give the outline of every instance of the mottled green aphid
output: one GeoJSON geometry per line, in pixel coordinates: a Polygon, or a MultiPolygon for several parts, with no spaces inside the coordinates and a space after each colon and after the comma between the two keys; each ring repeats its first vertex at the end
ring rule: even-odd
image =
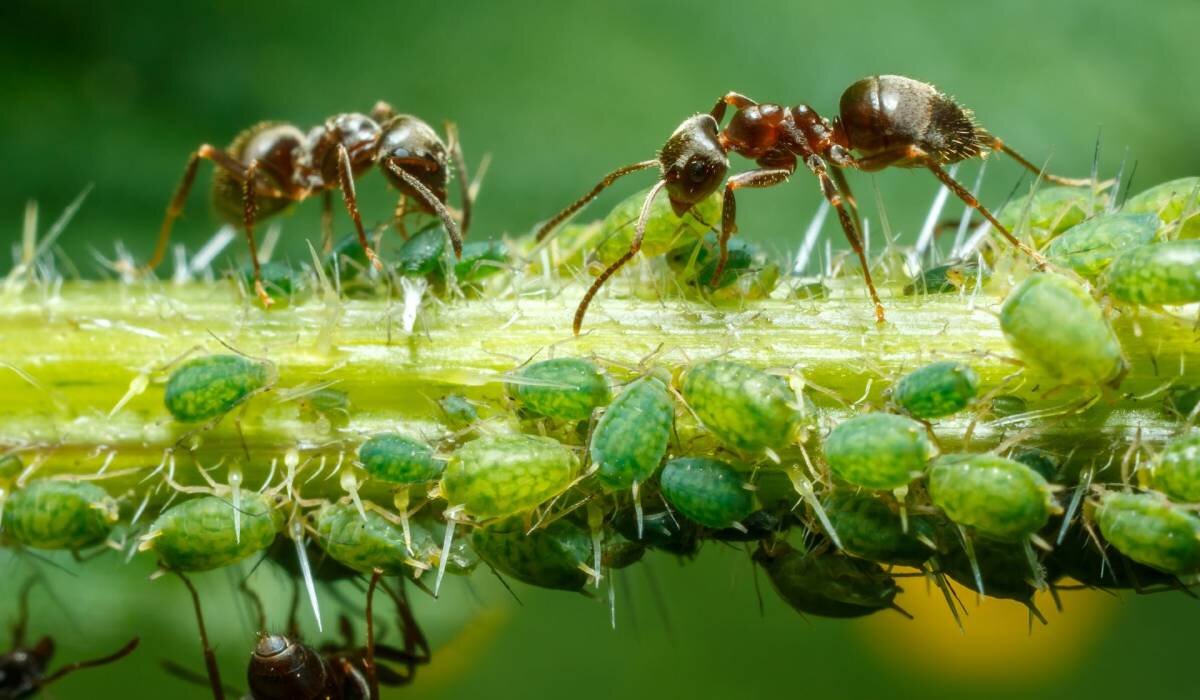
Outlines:
{"type": "Polygon", "coordinates": [[[1200,183],[1200,177],[1186,177],[1154,186],[1128,199],[1124,206],[1124,212],[1144,212],[1156,214],[1164,224],[1173,224],[1179,221],[1186,211],[1190,212],[1178,235],[1181,238],[1193,238],[1200,237],[1200,194],[1197,188],[1200,183]]]}
{"type": "MultiPolygon", "coordinates": [[[[681,217],[675,215],[667,197],[656,197],[649,212],[641,252],[645,257],[656,257],[664,254],[686,241],[698,239],[720,220],[721,193],[717,191],[710,196],[694,205],[681,217]]],[[[633,195],[616,206],[603,220],[599,237],[599,246],[595,254],[597,260],[605,265],[609,265],[629,250],[635,232],[635,228],[648,190],[633,195]]]]}
{"type": "Polygon", "coordinates": [[[877,564],[831,552],[821,554],[807,553],[793,549],[784,543],[776,543],[770,550],[763,544],[754,555],[755,561],[763,567],[777,592],[789,605],[801,613],[836,618],[851,618],[863,616],[891,607],[899,589],[894,580],[877,564]]]}
{"type": "Polygon", "coordinates": [[[1150,244],[1123,253],[1110,266],[1105,277],[1105,291],[1118,301],[1151,306],[1189,304],[1200,300],[1200,239],[1189,239],[1150,244]]]}
{"type": "Polygon", "coordinates": [[[907,417],[882,413],[869,413],[846,420],[832,430],[824,445],[825,456],[831,472],[839,478],[851,484],[867,488],[890,490],[902,487],[924,472],[928,462],[936,453],[936,448],[929,438],[923,425],[907,417]]]}
{"type": "Polygon", "coordinates": [[[933,267],[922,271],[902,290],[904,295],[954,293],[962,290],[969,291],[974,290],[976,286],[990,280],[991,272],[985,265],[981,273],[978,261],[957,261],[933,267]]]}
{"type": "Polygon", "coordinates": [[[267,362],[253,360],[237,355],[212,355],[187,361],[173,372],[167,382],[164,399],[165,406],[176,419],[183,422],[199,422],[219,417],[236,407],[252,395],[266,388],[274,381],[275,367],[267,362]]]}
{"type": "Polygon", "coordinates": [[[682,376],[681,389],[684,398],[706,428],[731,447],[747,451],[759,451],[767,448],[782,449],[791,443],[804,415],[799,411],[800,401],[785,379],[738,362],[722,360],[711,360],[694,365],[682,376]]]}
{"type": "Polygon", "coordinates": [[[990,454],[954,454],[938,458],[929,469],[927,485],[931,502],[942,510],[953,522],[974,528],[981,535],[999,540],[1014,541],[1036,532],[1048,522],[1051,514],[1060,510],[1053,499],[1051,488],[1043,476],[1031,468],[1019,462],[990,454]]]}
{"type": "Polygon", "coordinates": [[[740,472],[728,464],[714,459],[699,457],[688,457],[673,460],[667,463],[660,476],[661,492],[671,506],[688,518],[704,526],[716,529],[728,527],[749,515],[754,509],[754,495],[747,489],[745,480],[740,472]]]}
{"type": "Polygon", "coordinates": [[[4,505],[3,516],[3,534],[28,547],[51,550],[79,550],[103,542],[117,521],[118,513],[116,503],[100,486],[87,482],[48,480],[36,480],[9,495],[4,505]]]}
{"type": "Polygon", "coordinates": [[[458,394],[449,394],[438,400],[438,404],[446,416],[448,425],[455,430],[469,427],[479,421],[479,413],[473,404],[463,396],[458,394]]]}
{"type": "Polygon", "coordinates": [[[480,557],[499,572],[531,585],[553,589],[579,591],[587,584],[589,576],[579,568],[580,564],[590,566],[593,559],[592,540],[587,530],[565,519],[561,519],[527,534],[521,520],[509,519],[490,526],[476,528],[471,535],[471,544],[480,557]]]}
{"type": "Polygon", "coordinates": [[[323,418],[332,425],[339,426],[345,425],[349,419],[350,399],[346,392],[330,388],[326,388],[308,393],[297,400],[300,417],[307,421],[315,421],[323,418]]]}
{"type": "Polygon", "coordinates": [[[1050,243],[1046,251],[1048,258],[1057,265],[1070,268],[1082,277],[1093,278],[1100,274],[1121,252],[1153,242],[1160,221],[1152,214],[1140,214],[1119,212],[1099,215],[1071,228],[1050,243]]]}
{"type": "Polygon", "coordinates": [[[1049,482],[1053,482],[1060,477],[1061,461],[1051,453],[1035,448],[1021,448],[1011,455],[1012,459],[1029,467],[1045,478],[1049,482]]]}
{"type": "Polygon", "coordinates": [[[466,443],[454,453],[443,475],[442,489],[445,499],[452,505],[464,505],[469,514],[479,518],[501,517],[527,511],[557,495],[575,479],[579,470],[579,461],[571,450],[551,438],[520,434],[481,437],[466,443]]]}
{"type": "Polygon", "coordinates": [[[359,447],[358,456],[363,468],[374,478],[395,484],[418,484],[436,480],[445,468],[445,463],[435,457],[432,447],[422,441],[396,433],[383,433],[372,436],[359,447]]]}
{"type": "Polygon", "coordinates": [[[728,241],[728,261],[720,279],[713,283],[713,274],[716,270],[718,241],[716,234],[710,231],[700,240],[686,242],[670,251],[667,256],[667,262],[679,282],[702,290],[713,301],[759,299],[768,296],[779,281],[779,266],[768,259],[758,245],[737,237],[728,241]]]}
{"type": "Polygon", "coordinates": [[[592,435],[589,447],[590,460],[596,467],[596,477],[606,489],[615,490],[630,488],[634,482],[643,483],[655,473],[664,458],[669,440],[674,419],[674,404],[664,384],[655,377],[643,377],[627,385],[605,411],[597,423],[592,435]]]}
{"type": "Polygon", "coordinates": [[[932,419],[954,414],[969,406],[977,395],[979,382],[978,376],[968,364],[954,361],[941,361],[924,366],[901,378],[892,390],[891,399],[911,416],[923,419],[932,419]]]}
{"type": "MultiPolygon", "coordinates": [[[[365,518],[353,504],[336,503],[323,506],[317,515],[316,528],[321,547],[336,561],[356,571],[369,573],[377,568],[390,576],[406,573],[409,565],[405,562],[410,556],[406,547],[402,529],[373,510],[365,510],[365,518]]],[[[436,550],[438,546],[426,530],[412,526],[414,552],[436,550]]]]}
{"type": "Polygon", "coordinates": [[[1090,532],[1077,523],[1069,529],[1061,542],[1057,543],[1045,562],[1048,570],[1053,574],[1067,576],[1087,586],[1109,589],[1143,589],[1150,586],[1176,584],[1177,580],[1171,575],[1132,560],[1105,542],[1096,542],[1094,528],[1090,532]]]}
{"type": "Polygon", "coordinates": [[[1200,572],[1200,518],[1156,493],[1114,493],[1104,494],[1096,511],[1096,519],[1104,538],[1122,553],[1136,561],[1166,572],[1176,574],[1188,574],[1200,572]]]}
{"type": "Polygon", "coordinates": [[[1175,386],[1168,391],[1165,400],[1166,408],[1178,416],[1186,417],[1192,414],[1200,403],[1200,386],[1175,386]]]}
{"type": "MultiPolygon", "coordinates": [[[[260,264],[261,280],[265,291],[278,307],[283,308],[287,306],[294,294],[301,287],[302,279],[288,264],[277,261],[269,261],[260,264]]],[[[250,290],[255,303],[259,302],[253,294],[255,279],[253,265],[244,265],[240,271],[240,276],[247,290],[250,290]]]]}
{"type": "Polygon", "coordinates": [[[904,531],[900,515],[879,498],[869,493],[849,491],[836,491],[825,498],[822,504],[830,521],[838,535],[844,551],[857,557],[880,563],[918,567],[934,555],[931,545],[921,541],[920,536],[924,536],[931,544],[934,540],[933,527],[923,518],[910,516],[908,520],[908,533],[904,531]]]}
{"type": "Polygon", "coordinates": [[[1037,273],[1028,278],[1009,295],[1001,308],[1000,325],[1009,343],[1024,361],[1064,383],[1092,386],[1118,383],[1128,369],[1119,342],[1099,305],[1078,283],[1064,276],[1048,273],[1037,273]]]}
{"type": "Polygon", "coordinates": [[[1042,187],[1033,195],[1026,195],[1012,200],[997,213],[997,219],[1018,237],[1031,239],[1036,247],[1040,247],[1056,235],[1082,222],[1097,209],[1106,205],[1107,197],[1103,194],[1093,194],[1086,188],[1064,187],[1042,187]],[[1026,207],[1028,203],[1028,213],[1026,219],[1026,207]]]}
{"type": "Polygon", "coordinates": [[[1176,502],[1200,503],[1200,432],[1175,439],[1166,445],[1149,466],[1150,479],[1154,487],[1176,502]]]}
{"type": "Polygon", "coordinates": [[[587,420],[594,409],[608,404],[611,399],[611,393],[605,376],[594,362],[580,358],[556,358],[527,365],[514,372],[514,381],[506,385],[507,392],[523,409],[538,415],[570,421],[587,420]]]}
{"type": "Polygon", "coordinates": [[[998,417],[1004,417],[1022,414],[1028,412],[1029,408],[1026,400],[1018,396],[1012,395],[997,395],[992,400],[990,409],[992,414],[998,417]]]}
{"type": "MultiPolygon", "coordinates": [[[[455,279],[460,283],[476,282],[503,270],[509,262],[510,258],[507,248],[502,241],[470,241],[463,244],[461,257],[455,260],[453,266],[455,279]]],[[[446,264],[444,260],[442,265],[437,268],[439,275],[445,278],[446,264]]]]}
{"type": "Polygon", "coordinates": [[[417,233],[404,242],[395,255],[397,272],[405,275],[416,276],[423,276],[437,271],[444,254],[447,235],[444,229],[440,226],[432,226],[417,233]]]}
{"type": "Polygon", "coordinates": [[[24,464],[20,457],[16,454],[8,454],[0,456],[0,484],[7,482],[18,477],[24,469],[24,464]]]}
{"type": "Polygon", "coordinates": [[[228,497],[204,496],[178,503],[160,514],[151,525],[142,548],[154,549],[163,567],[180,571],[203,571],[230,565],[267,548],[281,529],[283,522],[282,514],[276,510],[268,497],[254,492],[242,491],[240,505],[240,535],[235,529],[233,501],[228,497]]]}

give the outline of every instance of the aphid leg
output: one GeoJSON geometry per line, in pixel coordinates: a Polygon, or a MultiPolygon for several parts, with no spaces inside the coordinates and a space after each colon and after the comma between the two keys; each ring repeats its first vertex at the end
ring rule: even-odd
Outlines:
{"type": "Polygon", "coordinates": [[[208,678],[213,694],[214,700],[224,700],[224,689],[221,682],[219,670],[214,652],[209,643],[200,600],[198,593],[190,579],[183,573],[179,571],[171,571],[182,580],[191,595],[203,649],[208,678]]]}
{"type": "Polygon", "coordinates": [[[41,679],[37,684],[39,688],[43,688],[69,674],[79,670],[105,665],[116,661],[126,656],[134,651],[140,642],[140,637],[134,637],[114,653],[102,657],[71,663],[63,666],[53,673],[41,679]]]}
{"type": "Polygon", "coordinates": [[[1044,590],[1047,585],[1044,569],[1038,560],[1036,553],[1029,538],[1025,538],[1022,543],[1025,556],[1030,568],[1034,588],[1040,590],[1044,590]]]}
{"type": "Polygon", "coordinates": [[[462,248],[462,237],[458,224],[442,202],[438,200],[436,196],[418,180],[407,172],[393,159],[389,159],[386,166],[407,184],[435,213],[442,220],[457,258],[461,258],[462,248]]]}
{"type": "Polygon", "coordinates": [[[659,166],[657,158],[636,163],[619,168],[608,174],[587,193],[545,222],[539,227],[535,236],[535,240],[540,242],[547,238],[552,231],[594,199],[617,180],[626,175],[643,170],[659,166]]]}
{"type": "Polygon", "coordinates": [[[231,493],[231,500],[233,512],[233,518],[235,533],[235,542],[240,544],[240,530],[242,509],[241,486],[243,478],[241,470],[236,467],[230,467],[228,474],[228,483],[231,493]]]}
{"type": "Polygon", "coordinates": [[[464,239],[468,236],[473,202],[471,191],[471,184],[457,126],[453,121],[444,121],[444,128],[447,134],[449,152],[455,168],[461,194],[461,232],[464,239]]]}
{"type": "Polygon", "coordinates": [[[259,164],[257,160],[253,160],[247,168],[245,179],[242,184],[243,188],[243,216],[244,230],[250,251],[250,255],[254,276],[254,290],[264,308],[268,308],[274,303],[262,284],[259,258],[257,245],[254,235],[254,228],[257,209],[257,192],[256,183],[259,164]]]}
{"type": "Polygon", "coordinates": [[[361,518],[365,522],[367,520],[363,504],[358,492],[358,488],[359,482],[349,467],[342,472],[340,479],[340,485],[348,494],[359,513],[361,518]]]}
{"type": "Polygon", "coordinates": [[[973,577],[975,581],[978,595],[981,596],[986,595],[984,583],[981,570],[978,561],[973,543],[970,537],[962,525],[957,525],[956,527],[969,562],[973,577]]]}
{"type": "Polygon", "coordinates": [[[393,496],[393,503],[400,518],[406,549],[409,555],[413,555],[410,524],[408,514],[408,510],[410,499],[410,494],[408,486],[400,486],[395,492],[393,496]]]}
{"type": "Polygon", "coordinates": [[[640,485],[635,479],[631,488],[631,494],[634,506],[636,521],[638,540],[642,540],[644,527],[644,514],[641,502],[640,493],[640,485]]]}
{"type": "Polygon", "coordinates": [[[333,246],[333,198],[331,190],[324,190],[322,197],[322,215],[321,219],[322,241],[322,252],[327,255],[332,252],[333,246]]]}
{"type": "Polygon", "coordinates": [[[377,271],[383,271],[382,263],[370,245],[363,226],[358,206],[352,166],[348,152],[344,144],[338,144],[338,173],[339,183],[345,205],[348,212],[355,225],[359,241],[368,259],[377,271]]]}
{"type": "Polygon", "coordinates": [[[1002,151],[1018,163],[1039,177],[1053,183],[1066,186],[1081,187],[1093,185],[1093,180],[1088,178],[1069,178],[1048,173],[1034,164],[1014,150],[997,137],[988,134],[984,140],[985,144],[993,150],[1002,151]]]}
{"type": "Polygon", "coordinates": [[[728,261],[728,240],[737,231],[736,220],[736,203],[734,191],[739,188],[763,188],[773,186],[786,181],[794,171],[794,168],[775,168],[771,169],[761,169],[745,172],[728,178],[725,187],[722,210],[722,222],[719,240],[719,256],[710,283],[713,287],[717,285],[728,261]]]}
{"type": "Polygon", "coordinates": [[[659,180],[650,190],[645,200],[635,229],[635,233],[628,251],[605,269],[597,278],[584,295],[576,311],[573,323],[573,329],[575,336],[580,333],[582,323],[592,299],[606,281],[639,252],[644,238],[646,224],[653,199],[666,184],[665,180],[659,180]]]}

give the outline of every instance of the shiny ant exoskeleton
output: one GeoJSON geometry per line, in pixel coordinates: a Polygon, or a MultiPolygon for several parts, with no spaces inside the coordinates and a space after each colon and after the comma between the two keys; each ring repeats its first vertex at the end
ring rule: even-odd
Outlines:
{"type": "Polygon", "coordinates": [[[971,112],[931,85],[903,76],[886,75],[866,77],[850,86],[841,96],[839,117],[830,122],[805,105],[760,104],[738,93],[725,94],[708,114],[698,114],[684,121],[667,141],[657,158],[629,165],[610,173],[588,193],[543,224],[535,235],[539,241],[614,182],[627,174],[658,166],[662,176],[647,196],[630,249],[601,273],[581,301],[574,319],[574,333],[579,333],[586,309],[601,286],[639,251],[652,199],[665,187],[675,214],[680,216],[717,189],[729,170],[728,153],[733,152],[756,161],[758,168],[725,179],[719,257],[713,279],[719,279],[726,263],[728,238],[737,230],[735,191],[740,188],[764,188],[786,182],[801,162],[819,181],[823,196],[836,208],[842,228],[861,265],[879,323],[884,321],[884,310],[874,286],[862,243],[855,201],[841,169],[850,168],[871,172],[889,167],[926,168],[967,205],[977,210],[1011,243],[1044,268],[1045,259],[1014,236],[972,194],[945,171],[944,166],[983,155],[989,150],[1002,150],[1027,169],[1052,182],[1079,186],[1091,182],[1048,175],[977,124],[971,112]],[[736,109],[724,131],[720,125],[729,106],[736,109]]]}
{"type": "Polygon", "coordinates": [[[422,212],[437,215],[444,224],[456,254],[461,255],[462,240],[470,224],[471,199],[461,147],[455,126],[447,121],[448,146],[426,122],[414,116],[398,114],[386,102],[378,102],[370,114],[347,113],[334,116],[305,135],[297,126],[280,122],[261,122],[239,133],[226,150],[203,144],[189,158],[182,180],[170,201],[148,269],[156,268],[165,257],[172,226],[181,213],[202,158],[214,162],[213,202],[218,215],[232,223],[243,222],[255,275],[255,290],[265,307],[273,303],[262,287],[254,230],[254,225],[317,193],[324,194],[324,224],[326,241],[331,239],[332,191],[340,188],[347,210],[355,225],[359,242],[377,270],[383,267],[370,246],[360,217],[354,181],[377,163],[391,185],[401,192],[396,211],[402,217],[410,196],[422,212]],[[446,206],[451,157],[454,161],[462,197],[461,228],[446,206]]]}
{"type": "Polygon", "coordinates": [[[117,651],[104,657],[68,664],[47,675],[47,668],[55,651],[55,641],[49,636],[43,636],[34,646],[27,646],[25,638],[28,616],[28,595],[35,581],[31,580],[24,585],[19,596],[19,617],[13,628],[12,649],[0,655],[0,700],[18,700],[35,696],[48,685],[75,671],[100,666],[117,661],[132,652],[139,644],[140,639],[136,636],[117,651]]]}

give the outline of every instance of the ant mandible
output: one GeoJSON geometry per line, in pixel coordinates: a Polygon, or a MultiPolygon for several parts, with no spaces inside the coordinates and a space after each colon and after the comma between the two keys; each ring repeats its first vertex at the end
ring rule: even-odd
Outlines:
{"type": "Polygon", "coordinates": [[[393,108],[381,100],[369,114],[347,113],[335,116],[305,134],[293,124],[263,121],[241,132],[225,150],[204,143],[189,158],[183,176],[169,204],[148,269],[154,269],[164,260],[173,224],[181,214],[202,158],[214,163],[213,201],[218,214],[232,223],[241,220],[249,246],[257,295],[266,308],[273,303],[262,286],[254,230],[254,225],[315,194],[323,193],[325,239],[331,240],[332,191],[340,188],[347,211],[355,225],[360,244],[377,270],[383,267],[368,241],[359,211],[354,181],[377,163],[391,184],[401,192],[397,212],[404,212],[408,197],[415,199],[421,211],[440,217],[458,257],[470,222],[471,200],[464,159],[455,124],[446,122],[448,146],[426,122],[412,115],[396,114],[393,108]],[[461,228],[446,206],[451,157],[458,172],[462,201],[461,228]]]}
{"type": "Polygon", "coordinates": [[[769,187],[787,181],[801,162],[818,179],[823,195],[837,211],[840,224],[861,266],[879,324],[885,321],[884,309],[875,288],[860,236],[856,203],[842,169],[849,168],[872,172],[888,167],[925,168],[1042,269],[1047,265],[1043,257],[1016,238],[965,188],[946,172],[944,166],[985,155],[988,150],[1003,151],[1024,167],[1050,182],[1078,186],[1091,182],[1047,174],[975,122],[972,112],[929,84],[898,75],[871,76],[855,82],[841,95],[839,116],[831,123],[805,104],[789,107],[768,103],[761,104],[732,91],[720,99],[709,114],[698,114],[684,121],[669,138],[657,158],[629,165],[610,173],[588,193],[543,224],[535,237],[544,240],[556,227],[624,175],[658,166],[662,175],[645,200],[630,249],[600,274],[581,300],[574,319],[574,332],[578,335],[589,304],[602,285],[640,250],[651,201],[664,187],[677,217],[717,190],[729,169],[729,151],[754,160],[759,168],[729,177],[724,186],[719,258],[712,279],[719,279],[728,260],[727,240],[737,230],[735,189],[769,187]],[[736,110],[723,131],[720,125],[729,106],[736,110]]]}
{"type": "Polygon", "coordinates": [[[13,628],[12,649],[0,655],[0,700],[18,700],[33,697],[47,686],[65,676],[78,670],[100,666],[117,661],[132,652],[139,644],[139,637],[134,637],[115,653],[94,659],[68,664],[50,674],[45,673],[55,651],[55,642],[50,636],[44,636],[32,647],[26,646],[25,636],[28,619],[28,595],[34,583],[32,578],[22,588],[19,598],[19,617],[13,628]]]}

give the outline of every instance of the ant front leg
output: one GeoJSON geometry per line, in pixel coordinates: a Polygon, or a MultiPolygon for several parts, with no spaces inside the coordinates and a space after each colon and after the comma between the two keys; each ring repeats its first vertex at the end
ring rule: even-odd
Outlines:
{"type": "Polygon", "coordinates": [[[461,222],[461,232],[464,239],[468,236],[473,200],[470,181],[458,131],[457,126],[454,122],[446,121],[444,127],[449,141],[448,148],[455,167],[457,171],[456,177],[459,183],[462,203],[461,222]]]}
{"type": "Polygon", "coordinates": [[[722,223],[719,241],[719,257],[710,284],[715,287],[722,276],[728,260],[728,240],[737,231],[736,222],[736,203],[734,191],[739,188],[763,188],[773,186],[786,181],[794,171],[794,168],[762,169],[741,173],[728,179],[725,186],[722,208],[722,223]]]}
{"type": "Polygon", "coordinates": [[[327,255],[332,252],[333,242],[333,203],[332,192],[329,190],[324,190],[322,198],[322,215],[321,219],[322,235],[322,250],[327,255]]]}
{"type": "Polygon", "coordinates": [[[269,307],[274,303],[262,284],[260,264],[254,232],[254,228],[257,209],[257,194],[255,185],[259,165],[258,160],[253,160],[248,167],[243,185],[243,222],[249,248],[254,278],[254,290],[265,309],[269,307]]]}
{"type": "Polygon", "coordinates": [[[353,172],[349,155],[345,145],[338,143],[338,173],[340,188],[342,190],[345,206],[355,225],[360,244],[371,264],[379,271],[383,271],[383,265],[370,245],[363,226],[357,200],[353,172]]]}

